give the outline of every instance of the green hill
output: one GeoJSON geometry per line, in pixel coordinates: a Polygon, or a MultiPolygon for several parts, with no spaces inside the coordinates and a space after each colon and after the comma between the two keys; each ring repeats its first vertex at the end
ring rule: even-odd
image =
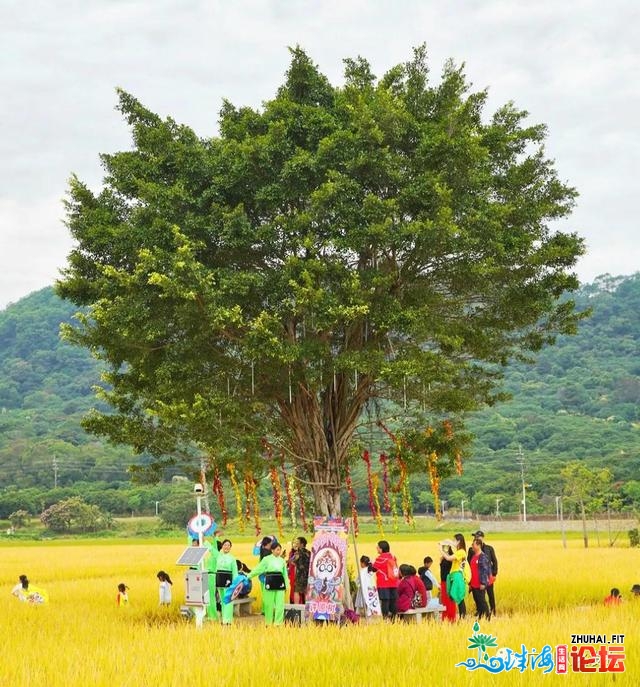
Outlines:
{"type": "MultiPolygon", "coordinates": [[[[581,324],[579,333],[572,337],[560,337],[555,345],[542,351],[533,365],[514,364],[506,372],[505,387],[512,395],[512,401],[477,413],[468,423],[475,436],[474,459],[468,462],[463,476],[447,481],[447,493],[462,492],[477,510],[494,511],[496,498],[504,496],[504,511],[518,512],[522,476],[519,455],[521,449],[529,495],[528,507],[552,512],[552,501],[560,492],[559,469],[570,460],[583,460],[591,467],[609,467],[618,482],[640,479],[640,274],[624,278],[602,277],[592,284],[583,286],[576,299],[580,308],[592,307],[592,316],[581,324]]],[[[455,493],[454,503],[460,503],[459,493],[455,493]]]]}
{"type": "Polygon", "coordinates": [[[0,312],[0,487],[61,486],[80,480],[127,480],[126,466],[134,460],[128,448],[114,448],[86,433],[80,426],[81,417],[96,401],[91,388],[99,379],[98,367],[87,351],[60,341],[59,334],[60,323],[70,321],[76,307],[58,298],[50,287],[30,295],[0,312]]]}
{"type": "MultiPolygon", "coordinates": [[[[522,480],[520,454],[523,459],[529,511],[553,512],[553,500],[560,492],[559,469],[570,460],[583,460],[590,466],[609,466],[626,501],[631,504],[640,475],[640,323],[640,273],[630,277],[602,277],[581,289],[576,298],[580,308],[591,307],[593,316],[583,322],[577,336],[559,338],[556,345],[543,350],[532,365],[514,364],[505,373],[505,388],[514,396],[510,402],[486,409],[468,419],[468,426],[477,437],[463,475],[445,481],[441,488],[452,509],[464,501],[477,512],[494,512],[498,498],[502,512],[518,512],[522,480]]],[[[114,447],[83,432],[79,419],[96,401],[91,390],[100,373],[87,351],[70,346],[58,338],[59,325],[70,320],[75,308],[45,288],[0,311],[0,489],[63,486],[80,482],[121,483],[127,479],[126,465],[142,460],[125,447],[114,447]]],[[[415,475],[412,480],[413,503],[427,503],[425,478],[415,475]]],[[[368,502],[364,492],[360,503],[368,502]]]]}

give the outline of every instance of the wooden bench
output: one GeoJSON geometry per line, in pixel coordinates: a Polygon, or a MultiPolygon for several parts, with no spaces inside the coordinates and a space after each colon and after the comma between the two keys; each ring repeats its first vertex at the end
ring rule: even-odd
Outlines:
{"type": "Polygon", "coordinates": [[[442,605],[432,605],[424,607],[409,610],[402,613],[397,613],[398,617],[410,619],[411,617],[415,617],[417,624],[422,622],[423,616],[428,617],[429,614],[432,614],[435,620],[440,621],[441,619],[441,613],[447,609],[442,605]]]}
{"type": "Polygon", "coordinates": [[[234,615],[237,616],[248,616],[252,614],[251,611],[253,602],[257,600],[255,599],[257,598],[249,596],[249,597],[238,598],[234,599],[231,603],[233,605],[234,615]]]}

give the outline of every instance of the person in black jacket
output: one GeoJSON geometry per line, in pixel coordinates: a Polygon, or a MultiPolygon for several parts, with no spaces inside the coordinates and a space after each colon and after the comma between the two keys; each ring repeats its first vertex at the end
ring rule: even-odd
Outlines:
{"type": "MultiPolygon", "coordinates": [[[[484,542],[485,533],[481,530],[472,533],[472,537],[482,540],[482,551],[489,559],[491,566],[491,576],[489,580],[490,584],[486,588],[491,614],[495,616],[496,610],[494,588],[494,581],[498,573],[498,561],[493,547],[484,542]]],[[[472,546],[468,551],[467,559],[470,563],[474,554],[472,546]]]]}

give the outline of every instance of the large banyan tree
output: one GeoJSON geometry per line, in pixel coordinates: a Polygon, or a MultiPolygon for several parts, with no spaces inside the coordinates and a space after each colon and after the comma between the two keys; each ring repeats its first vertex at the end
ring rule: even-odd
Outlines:
{"type": "Polygon", "coordinates": [[[429,463],[435,482],[460,459],[461,442],[454,441],[459,416],[500,397],[501,370],[513,357],[523,357],[552,342],[557,334],[573,332],[580,317],[565,294],[579,285],[571,269],[584,247],[576,234],[559,231],[553,222],[569,214],[577,193],[561,181],[543,149],[546,127],[527,123],[527,114],[509,103],[486,117],[486,91],[472,92],[461,68],[447,62],[438,83],[430,83],[424,47],[377,79],[364,59],[346,59],[344,85],[334,87],[301,49],[294,49],[283,86],[259,109],[222,104],[218,135],[200,139],[192,129],[152,113],[128,93],[119,92],[119,107],[133,132],[133,149],[100,156],[106,173],[99,193],[72,177],[67,205],[68,225],[75,242],[56,290],[83,309],[69,337],[92,350],[105,364],[104,387],[99,394],[112,408],[86,418],[87,429],[156,456],[151,466],[159,471],[189,446],[237,467],[258,466],[266,454],[281,453],[302,484],[310,485],[318,514],[339,514],[347,467],[354,458],[359,422],[389,412],[396,416],[390,431],[411,469],[429,463]]]}

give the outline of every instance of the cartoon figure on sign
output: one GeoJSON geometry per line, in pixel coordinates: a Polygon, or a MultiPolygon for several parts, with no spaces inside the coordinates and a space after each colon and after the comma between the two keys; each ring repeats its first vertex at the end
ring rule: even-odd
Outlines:
{"type": "Polygon", "coordinates": [[[328,600],[334,595],[336,589],[340,586],[342,579],[342,567],[338,552],[334,549],[329,547],[320,551],[318,556],[314,559],[312,567],[313,587],[317,595],[328,600]]]}
{"type": "Polygon", "coordinates": [[[346,553],[346,543],[337,535],[330,533],[318,533],[312,547],[307,594],[307,611],[315,620],[337,620],[341,612],[341,607],[343,596],[343,576],[346,553]]]}

